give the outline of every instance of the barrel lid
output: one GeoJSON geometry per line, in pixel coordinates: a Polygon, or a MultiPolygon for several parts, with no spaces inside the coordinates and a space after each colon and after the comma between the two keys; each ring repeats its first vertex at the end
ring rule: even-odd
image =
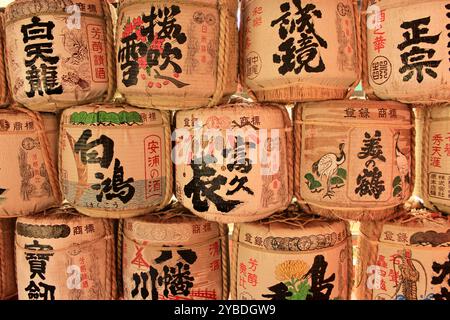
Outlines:
{"type": "Polygon", "coordinates": [[[125,220],[124,233],[125,237],[131,240],[148,245],[159,246],[186,246],[201,243],[216,238],[220,236],[219,223],[207,221],[195,216],[186,209],[177,204],[159,213],[155,213],[148,215],[125,220]]]}
{"type": "Polygon", "coordinates": [[[201,126],[207,129],[217,129],[221,130],[247,128],[260,129],[283,129],[291,125],[291,122],[287,123],[288,115],[283,106],[272,104],[265,104],[253,103],[251,104],[243,103],[231,104],[210,108],[206,108],[198,110],[184,110],[176,113],[176,128],[186,128],[187,120],[189,121],[189,127],[193,127],[195,120],[196,126],[201,126]]]}
{"type": "MultiPolygon", "coordinates": [[[[386,223],[379,222],[383,225],[378,227],[382,232],[374,238],[382,243],[391,243],[400,245],[413,246],[440,247],[450,247],[450,218],[438,212],[434,212],[425,210],[414,210],[386,223]]],[[[373,239],[372,231],[377,229],[373,223],[368,223],[361,226],[361,232],[370,239],[373,239]]]]}
{"type": "Polygon", "coordinates": [[[239,242],[258,247],[270,250],[287,251],[310,251],[329,248],[338,245],[347,239],[350,235],[348,223],[343,221],[331,220],[321,217],[304,214],[291,205],[285,212],[273,216],[260,222],[239,224],[239,242]]]}
{"type": "Polygon", "coordinates": [[[66,12],[67,8],[74,5],[78,6],[81,15],[86,14],[101,16],[105,15],[104,14],[101,1],[105,0],[31,0],[15,0],[7,6],[5,10],[6,22],[8,23],[18,19],[29,17],[33,15],[42,15],[46,14],[50,15],[55,14],[60,14],[69,15],[73,13],[73,11],[66,12]]]}
{"type": "Polygon", "coordinates": [[[163,121],[162,112],[155,109],[140,109],[124,104],[108,104],[93,104],[82,106],[73,107],[65,110],[62,117],[62,124],[67,125],[87,125],[96,126],[103,125],[130,128],[130,125],[136,124],[141,125],[145,124],[152,125],[162,125],[163,121]]]}
{"type": "Polygon", "coordinates": [[[17,245],[21,248],[31,245],[36,241],[42,245],[52,246],[52,250],[70,249],[71,247],[93,243],[102,239],[106,236],[113,236],[112,222],[104,219],[96,219],[84,216],[78,213],[75,209],[69,208],[60,208],[50,210],[40,214],[23,217],[18,218],[16,224],[16,239],[17,245]]]}

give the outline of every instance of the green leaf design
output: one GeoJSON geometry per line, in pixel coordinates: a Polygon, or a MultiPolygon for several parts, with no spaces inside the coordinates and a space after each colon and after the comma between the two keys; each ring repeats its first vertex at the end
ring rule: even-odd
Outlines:
{"type": "Polygon", "coordinates": [[[337,185],[344,184],[344,180],[339,177],[335,176],[337,177],[333,177],[330,181],[331,185],[337,185]]]}
{"type": "Polygon", "coordinates": [[[130,112],[122,111],[118,113],[101,111],[97,113],[96,112],[86,113],[88,112],[73,113],[70,118],[70,124],[82,124],[91,125],[100,123],[105,124],[126,124],[143,123],[141,115],[137,112],[130,112]]]}
{"type": "Polygon", "coordinates": [[[402,177],[399,176],[395,177],[395,178],[393,182],[393,186],[394,188],[400,185],[401,183],[401,178],[402,177]]]}
{"type": "Polygon", "coordinates": [[[399,195],[402,191],[402,190],[401,186],[396,186],[393,191],[393,196],[395,197],[399,195]]]}
{"type": "Polygon", "coordinates": [[[310,173],[309,173],[305,175],[305,180],[306,178],[309,182],[313,182],[315,180],[314,176],[310,173]]]}
{"type": "Polygon", "coordinates": [[[347,178],[347,172],[346,170],[342,168],[338,168],[337,172],[337,176],[341,178],[342,180],[346,180],[347,178]]]}
{"type": "Polygon", "coordinates": [[[301,298],[297,300],[306,300],[306,298],[308,294],[310,291],[311,287],[308,282],[308,280],[305,280],[299,284],[297,288],[297,293],[300,297],[301,298]]]}
{"type": "Polygon", "coordinates": [[[315,181],[312,182],[309,187],[311,189],[309,190],[314,190],[319,188],[323,185],[320,182],[315,180],[315,181]]]}

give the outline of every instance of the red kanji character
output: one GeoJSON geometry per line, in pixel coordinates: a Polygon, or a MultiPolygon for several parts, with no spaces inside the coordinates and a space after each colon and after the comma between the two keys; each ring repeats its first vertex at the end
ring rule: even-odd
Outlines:
{"type": "Polygon", "coordinates": [[[247,267],[244,263],[240,263],[239,267],[240,273],[241,274],[246,275],[247,271],[247,267]]]}
{"type": "Polygon", "coordinates": [[[247,282],[254,287],[256,286],[258,282],[257,280],[258,278],[256,274],[248,274],[248,277],[247,282]]]}
{"type": "Polygon", "coordinates": [[[249,268],[251,271],[256,272],[256,267],[257,269],[258,264],[257,260],[253,258],[250,258],[248,262],[249,268]]]}

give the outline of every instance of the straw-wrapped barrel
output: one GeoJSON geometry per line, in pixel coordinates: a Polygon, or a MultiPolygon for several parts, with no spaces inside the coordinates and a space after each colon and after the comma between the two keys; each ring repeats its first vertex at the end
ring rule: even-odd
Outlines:
{"type": "Polygon", "coordinates": [[[448,277],[450,265],[450,220],[438,213],[419,212],[412,214],[406,214],[395,220],[387,222],[365,222],[361,224],[361,236],[359,242],[359,252],[356,282],[356,298],[362,300],[448,300],[450,296],[450,283],[448,277]]]}
{"type": "Polygon", "coordinates": [[[166,206],[172,198],[172,163],[170,155],[171,142],[170,121],[170,113],[149,109],[139,109],[124,105],[95,104],[71,108],[64,111],[61,121],[60,148],[60,184],[66,200],[84,214],[95,217],[114,218],[123,218],[141,215],[166,206]]]}
{"type": "Polygon", "coordinates": [[[228,229],[226,225],[206,221],[195,216],[180,206],[163,211],[159,214],[125,220],[124,224],[123,247],[123,270],[124,298],[130,300],[228,300],[229,267],[228,260],[228,229]]]}
{"type": "Polygon", "coordinates": [[[448,49],[450,44],[448,33],[450,26],[449,20],[450,8],[448,1],[436,0],[363,0],[362,6],[363,12],[362,16],[363,78],[365,89],[370,95],[374,95],[384,100],[395,100],[407,103],[417,103],[432,104],[446,102],[450,100],[450,62],[448,49]]]}
{"type": "Polygon", "coordinates": [[[408,106],[394,102],[356,101],[332,101],[301,104],[297,106],[294,117],[296,148],[294,193],[299,202],[308,204],[314,213],[336,218],[359,220],[379,220],[391,217],[399,212],[402,206],[411,196],[414,184],[414,132],[413,128],[414,118],[412,111],[408,106]]]}
{"type": "Polygon", "coordinates": [[[360,78],[359,24],[358,9],[354,0],[312,0],[307,2],[288,0],[242,0],[241,52],[240,59],[242,84],[254,93],[258,101],[289,102],[344,99],[358,83],[360,78]]]}
{"type": "Polygon", "coordinates": [[[110,300],[116,298],[116,247],[113,224],[111,220],[95,219],[79,215],[74,209],[57,209],[56,210],[32,217],[22,217],[17,219],[16,228],[16,261],[19,297],[20,300],[110,300]]]}
{"type": "Polygon", "coordinates": [[[176,131],[174,135],[176,142],[173,153],[175,162],[176,178],[176,197],[187,208],[204,219],[226,223],[256,221],[288,207],[292,199],[292,162],[293,154],[291,121],[285,108],[276,105],[244,104],[235,104],[200,110],[180,111],[176,114],[176,131]]]}
{"type": "Polygon", "coordinates": [[[120,4],[117,31],[117,77],[118,89],[128,102],[137,106],[164,109],[183,109],[217,105],[227,101],[228,97],[236,91],[237,85],[238,46],[237,25],[236,21],[238,0],[124,0],[120,4]]]}
{"type": "Polygon", "coordinates": [[[0,217],[14,217],[38,213],[53,206],[57,206],[61,200],[57,171],[57,153],[58,125],[55,114],[40,114],[18,107],[14,106],[7,109],[0,109],[0,148],[1,152],[0,159],[0,217]]]}
{"type": "Polygon", "coordinates": [[[4,8],[0,8],[0,107],[8,102],[9,91],[7,83],[6,71],[5,60],[5,41],[4,18],[4,8]]]}
{"type": "Polygon", "coordinates": [[[111,99],[115,91],[114,34],[108,2],[103,0],[16,0],[7,7],[5,12],[6,28],[6,58],[10,88],[14,100],[36,111],[45,111],[52,112],[70,106],[106,100],[111,99]]]}
{"type": "Polygon", "coordinates": [[[308,216],[295,210],[275,215],[261,222],[239,224],[235,226],[233,237],[233,249],[231,263],[231,278],[230,282],[231,298],[241,300],[334,300],[339,299],[346,300],[350,299],[353,273],[351,236],[348,223],[341,221],[331,221],[315,216],[308,216]]]}

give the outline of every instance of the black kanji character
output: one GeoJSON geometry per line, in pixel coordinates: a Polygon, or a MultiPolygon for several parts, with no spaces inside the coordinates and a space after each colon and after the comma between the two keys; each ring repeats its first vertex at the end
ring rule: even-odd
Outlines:
{"type": "Polygon", "coordinates": [[[177,24],[176,16],[181,13],[180,7],[173,4],[170,8],[166,7],[162,8],[151,7],[150,15],[143,15],[143,21],[149,25],[147,27],[142,29],[141,34],[147,37],[150,43],[154,42],[155,36],[155,30],[156,26],[161,27],[157,34],[158,39],[167,39],[171,40],[174,39],[180,44],[184,44],[187,39],[186,35],[182,31],[181,25],[177,24]]]}
{"type": "Polygon", "coordinates": [[[293,293],[289,291],[287,285],[281,282],[280,283],[275,285],[268,288],[273,293],[269,294],[263,294],[262,297],[272,300],[286,300],[293,295],[293,293]]]}
{"type": "Polygon", "coordinates": [[[92,136],[92,131],[89,129],[85,129],[82,134],[76,143],[74,147],[75,153],[80,153],[80,157],[83,164],[99,164],[103,168],[108,168],[112,161],[114,154],[114,141],[105,135],[101,135],[100,138],[88,143],[88,141],[92,136]],[[88,153],[88,151],[100,145],[104,146],[103,147],[103,154],[100,158],[98,155],[98,151],[94,150],[88,153]]]}
{"type": "Polygon", "coordinates": [[[134,273],[132,277],[135,285],[134,289],[130,292],[133,298],[137,296],[140,292],[142,299],[146,300],[149,295],[149,292],[147,288],[147,282],[149,278],[147,272],[143,272],[139,273],[134,273]],[[139,289],[141,285],[141,278],[142,280],[142,287],[139,291],[139,289]]]}
{"type": "Polygon", "coordinates": [[[332,283],[335,279],[335,273],[326,279],[325,278],[326,273],[328,265],[323,255],[319,255],[315,257],[314,262],[311,268],[304,277],[305,279],[310,276],[311,278],[311,285],[310,292],[305,300],[329,300],[334,286],[332,283]]]}
{"type": "Polygon", "coordinates": [[[215,176],[217,171],[213,168],[209,167],[205,162],[205,159],[201,159],[202,164],[196,164],[200,159],[195,159],[191,161],[191,167],[193,171],[193,178],[184,188],[184,192],[187,197],[192,199],[194,209],[200,212],[206,212],[209,208],[209,201],[211,201],[217,208],[220,212],[229,212],[242,202],[238,200],[225,200],[215,192],[227,183],[227,178],[221,175],[215,176]],[[212,178],[209,180],[205,180],[205,178],[212,178]],[[206,198],[202,201],[202,197],[206,198]]]}
{"type": "Polygon", "coordinates": [[[381,132],[377,129],[373,138],[370,134],[371,133],[366,132],[365,134],[365,138],[363,141],[364,145],[361,149],[361,152],[358,153],[358,158],[361,159],[365,159],[369,157],[371,157],[371,159],[378,159],[384,162],[386,161],[386,159],[383,154],[382,146],[380,145],[381,139],[381,132]]]}
{"type": "Polygon", "coordinates": [[[135,188],[132,184],[134,183],[134,178],[129,178],[124,182],[124,170],[121,164],[119,159],[115,159],[115,163],[114,167],[113,178],[105,178],[103,173],[96,173],[95,175],[97,179],[102,180],[101,184],[97,184],[90,186],[93,190],[101,191],[97,196],[97,201],[102,202],[103,200],[104,194],[107,200],[111,200],[117,198],[124,204],[128,203],[134,196],[135,192],[135,188]]]}
{"type": "Polygon", "coordinates": [[[123,76],[122,83],[127,87],[129,87],[137,84],[138,80],[139,68],[139,64],[137,61],[139,58],[147,54],[147,47],[144,43],[140,42],[136,42],[137,38],[136,32],[132,34],[125,38],[121,39],[123,45],[118,52],[118,62],[120,63],[120,67],[123,72],[123,76]]]}
{"type": "Polygon", "coordinates": [[[376,165],[375,160],[370,160],[366,162],[366,168],[364,168],[363,173],[357,177],[357,187],[355,190],[355,194],[359,194],[361,196],[365,196],[367,195],[372,196],[376,199],[379,199],[381,195],[385,190],[384,180],[381,180],[382,177],[382,173],[376,165]]]}
{"type": "Polygon", "coordinates": [[[402,74],[406,74],[403,79],[404,82],[411,80],[416,72],[416,80],[420,83],[424,80],[424,72],[434,79],[437,78],[437,73],[433,70],[441,64],[442,60],[431,60],[434,56],[436,52],[433,48],[421,48],[418,44],[436,44],[439,40],[441,33],[434,35],[428,35],[429,29],[422,26],[428,26],[430,22],[430,17],[429,17],[403,22],[400,27],[408,31],[403,34],[404,41],[398,45],[398,50],[403,51],[408,47],[413,46],[410,50],[402,53],[401,58],[403,65],[398,71],[402,74]]]}
{"type": "Polygon", "coordinates": [[[48,285],[42,282],[39,282],[39,287],[34,281],[30,281],[29,285],[25,288],[25,291],[27,291],[29,300],[37,300],[42,297],[44,301],[49,300],[53,301],[54,299],[55,301],[55,293],[56,287],[51,285],[48,285]],[[41,289],[44,289],[44,292],[41,293],[41,289]]]}
{"type": "Polygon", "coordinates": [[[55,26],[54,22],[48,21],[50,22],[41,22],[41,18],[35,16],[31,19],[32,23],[21,27],[21,31],[23,34],[23,42],[26,43],[31,40],[45,39],[50,40],[54,39],[52,32],[55,26]]]}
{"type": "Polygon", "coordinates": [[[190,265],[178,262],[175,267],[164,266],[163,271],[164,275],[158,277],[158,284],[164,287],[163,294],[166,298],[169,296],[169,291],[173,296],[182,295],[187,296],[190,294],[190,290],[193,286],[194,278],[191,274],[190,269],[190,265]]]}
{"type": "Polygon", "coordinates": [[[51,259],[49,258],[55,254],[50,252],[53,248],[47,245],[42,245],[36,240],[34,240],[32,245],[25,245],[25,249],[31,251],[39,251],[35,253],[31,252],[26,252],[25,255],[30,267],[30,279],[34,279],[37,275],[40,279],[45,280],[46,278],[45,276],[47,263],[51,259]],[[44,253],[42,252],[49,251],[49,253],[44,253]]]}
{"type": "Polygon", "coordinates": [[[248,177],[245,176],[240,178],[238,176],[234,176],[236,177],[231,181],[230,180],[230,185],[233,186],[237,184],[236,188],[232,190],[227,191],[226,195],[233,195],[238,192],[242,189],[246,192],[251,195],[254,195],[254,192],[248,187],[246,185],[248,181],[248,177]]]}
{"type": "MultiPolygon", "coordinates": [[[[189,249],[185,250],[178,250],[177,252],[180,257],[185,261],[191,264],[195,263],[197,259],[197,254],[192,249],[189,249]]],[[[163,263],[172,259],[173,255],[172,256],[172,251],[168,250],[164,250],[160,253],[162,254],[157,258],[155,260],[156,263],[159,264],[163,263]]]]}

